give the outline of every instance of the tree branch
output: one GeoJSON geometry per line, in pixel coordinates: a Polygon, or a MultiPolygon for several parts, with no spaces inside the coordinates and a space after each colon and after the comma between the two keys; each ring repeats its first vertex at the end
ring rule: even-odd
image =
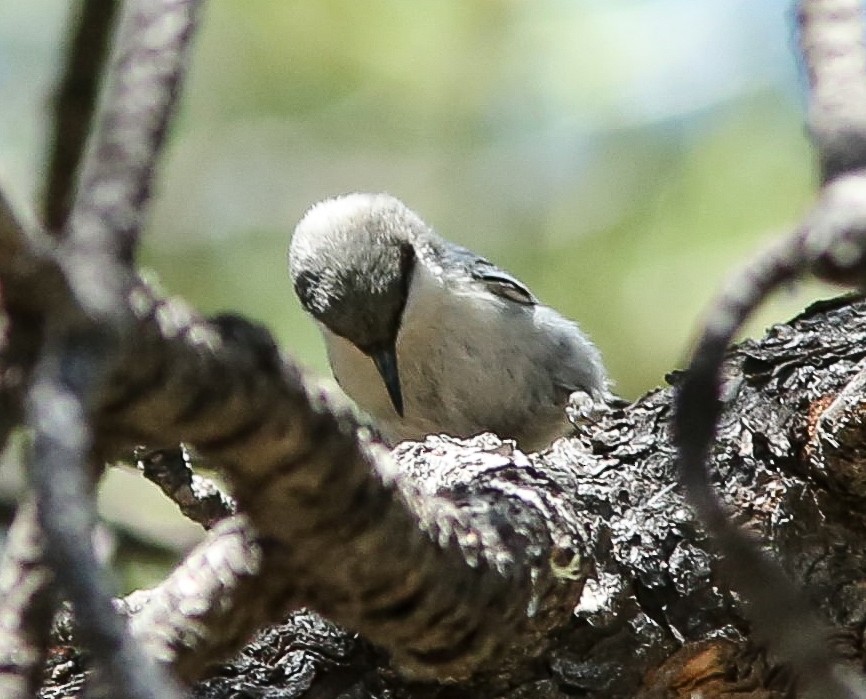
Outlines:
{"type": "MultiPolygon", "coordinates": [[[[655,699],[661,696],[749,696],[778,699],[794,695],[795,679],[751,641],[753,630],[728,586],[711,540],[695,524],[677,488],[673,446],[670,442],[672,390],[658,390],[623,411],[605,416],[579,438],[560,441],[547,453],[527,457],[488,435],[465,443],[434,437],[421,444],[406,443],[396,453],[398,481],[407,481],[434,508],[444,500],[469,518],[493,502],[502,539],[521,525],[523,514],[542,517],[555,543],[549,554],[539,553],[564,589],[561,606],[538,607],[531,627],[512,630],[511,646],[457,686],[396,673],[387,639],[376,649],[308,614],[294,614],[284,625],[269,631],[192,691],[196,697],[231,696],[232,691],[281,693],[299,699],[312,689],[324,696],[450,696],[449,692],[482,697],[523,697],[559,699],[577,695],[609,699],[655,699]],[[584,567],[590,572],[580,588],[584,567]]],[[[812,478],[807,448],[814,418],[857,372],[866,352],[866,303],[833,303],[812,310],[789,326],[776,326],[762,342],[746,342],[726,358],[726,415],[713,456],[715,480],[740,521],[785,562],[787,575],[802,583],[837,629],[827,645],[858,667],[864,656],[862,641],[866,565],[861,544],[866,526],[861,514],[820,480],[812,478]]],[[[193,585],[176,585],[168,605],[153,598],[157,608],[174,610],[170,625],[153,624],[151,633],[173,654],[186,677],[200,674],[201,660],[183,641],[209,645],[207,614],[233,616],[224,601],[206,613],[193,585]],[[180,609],[196,609],[189,637],[180,609]]],[[[266,609],[268,603],[330,594],[317,578],[310,585],[306,568],[291,574],[278,541],[252,536],[263,574],[246,578],[257,619],[277,616],[281,608],[266,609]],[[283,598],[270,590],[284,588],[283,598]]],[[[524,535],[517,547],[531,571],[538,548],[524,535]]],[[[354,566],[351,540],[325,555],[344,555],[346,567],[354,566]]],[[[219,575],[220,566],[203,565],[188,577],[219,575]]],[[[237,604],[241,626],[249,620],[247,602],[237,604]]],[[[497,624],[498,610],[488,611],[490,625],[497,624]]],[[[196,555],[207,561],[205,545],[196,555]]]]}
{"type": "Polygon", "coordinates": [[[54,96],[52,133],[48,161],[48,170],[43,197],[44,225],[49,233],[59,234],[65,226],[74,194],[78,168],[90,130],[100,84],[109,50],[115,17],[119,6],[118,0],[80,0],[67,42],[64,70],[54,96]]]}
{"type": "Polygon", "coordinates": [[[130,697],[165,697],[177,694],[140,652],[113,611],[110,594],[98,571],[98,564],[91,545],[94,510],[85,464],[92,444],[88,421],[93,401],[115,360],[117,343],[127,324],[126,291],[131,275],[130,264],[154,170],[183,68],[198,3],[188,0],[138,0],[127,5],[120,27],[113,65],[107,79],[106,93],[91,146],[82,166],[79,189],[69,217],[60,265],[74,295],[67,308],[80,313],[49,313],[47,339],[28,399],[28,418],[35,431],[33,460],[30,468],[45,544],[46,558],[77,611],[83,639],[93,649],[114,693],[130,697]]]}
{"type": "Polygon", "coordinates": [[[74,605],[83,641],[94,653],[108,683],[107,690],[116,695],[137,699],[178,696],[158,672],[156,666],[134,645],[121,620],[114,612],[110,591],[103,577],[99,575],[99,564],[92,547],[95,512],[92,501],[91,480],[94,474],[88,474],[85,465],[90,448],[87,420],[87,409],[105,366],[107,346],[95,332],[82,335],[66,334],[67,346],[58,339],[51,340],[36,371],[28,402],[28,423],[35,431],[33,456],[28,471],[37,499],[39,523],[44,536],[46,560],[74,605]]]}
{"type": "MultiPolygon", "coordinates": [[[[348,414],[332,410],[315,387],[278,352],[268,332],[234,315],[203,321],[179,303],[155,299],[143,286],[130,284],[130,262],[179,73],[144,70],[153,54],[120,51],[120,76],[109,84],[109,96],[59,257],[20,245],[14,255],[33,267],[0,267],[21,300],[62,269],[70,285],[57,284],[55,301],[43,302],[51,331],[30,402],[30,417],[37,427],[35,471],[43,501],[64,506],[60,456],[82,463],[89,444],[86,416],[98,416],[91,438],[100,449],[145,442],[157,447],[189,440],[231,476],[242,509],[255,527],[225,532],[228,581],[204,564],[193,588],[205,588],[204,602],[183,590],[197,559],[193,556],[139,612],[149,630],[159,629],[160,610],[174,610],[156,647],[191,677],[202,670],[214,648],[224,651],[263,621],[276,618],[290,606],[307,604],[385,648],[402,673],[420,680],[467,679],[500,693],[550,648],[554,632],[573,631],[574,654],[548,656],[549,675],[573,692],[626,692],[650,666],[649,659],[618,675],[600,679],[607,639],[674,655],[689,641],[708,643],[724,618],[727,646],[745,645],[746,625],[715,579],[710,557],[673,490],[672,454],[658,435],[667,433],[668,394],[652,394],[626,413],[606,416],[578,439],[562,443],[544,457],[528,458],[496,440],[480,439],[467,445],[433,439],[418,447],[402,471],[367,439],[348,414]],[[697,594],[713,621],[688,618],[697,594]],[[640,464],[660,472],[658,490],[633,467],[640,464]],[[239,551],[252,543],[262,558],[253,566],[239,551]],[[61,418],[70,420],[68,430],[57,429],[61,418]],[[142,90],[144,73],[155,81],[142,90]],[[107,321],[105,335],[94,320],[107,321]]],[[[723,548],[750,567],[737,583],[760,608],[763,629],[775,623],[785,636],[782,651],[811,674],[822,696],[851,696],[822,641],[823,630],[777,567],[729,525],[702,470],[719,417],[720,365],[733,328],[777,284],[810,268],[838,278],[862,273],[866,202],[860,174],[836,176],[794,241],[763,260],[725,295],[679,396],[677,429],[689,492],[723,548]]],[[[785,509],[778,491],[822,496],[814,482],[787,474],[790,479],[748,517],[784,553],[805,523],[833,528],[811,540],[797,577],[810,578],[837,561],[839,541],[854,540],[838,509],[806,506],[798,518],[776,519],[785,509]]],[[[186,19],[155,24],[146,12],[132,16],[121,42],[137,36],[179,65],[186,39],[186,19]]],[[[89,563],[89,552],[65,542],[53,509],[41,508],[56,561],[89,563]]],[[[724,426],[721,447],[747,454],[761,430],[748,425],[724,426]]],[[[105,595],[81,582],[79,609],[104,610],[105,595]]],[[[88,511],[72,510],[78,538],[87,542],[88,511]]],[[[0,214],[0,244],[21,234],[0,214]]],[[[775,459],[793,459],[790,440],[783,447],[766,442],[775,459]]],[[[754,395],[753,387],[728,386],[738,402],[754,395]]],[[[83,469],[71,474],[74,490],[87,490],[83,469]]],[[[806,390],[807,378],[800,375],[788,394],[806,390]]],[[[833,377],[812,386],[807,390],[832,390],[833,377]]],[[[836,172],[838,158],[829,157],[825,170],[836,172]]],[[[113,639],[114,628],[90,629],[113,639]]],[[[858,564],[845,559],[851,579],[858,564]]]]}
{"type": "Polygon", "coordinates": [[[0,561],[0,695],[6,699],[25,699],[34,696],[40,684],[54,602],[50,589],[51,575],[43,564],[41,535],[37,524],[35,506],[31,499],[20,504],[6,541],[0,561]]]}
{"type": "Polygon", "coordinates": [[[186,64],[186,54],[196,22],[199,0],[136,0],[128,5],[121,20],[111,69],[107,75],[105,93],[95,132],[81,170],[80,183],[70,216],[61,250],[61,262],[77,297],[89,314],[116,319],[122,307],[116,301],[124,298],[130,280],[129,269],[151,187],[155,165],[162,146],[186,64]]]}
{"type": "MultiPolygon", "coordinates": [[[[389,648],[404,671],[427,677],[466,677],[501,656],[503,644],[517,637],[531,640],[533,627],[550,621],[525,616],[531,606],[562,605],[561,595],[574,595],[584,579],[554,580],[546,562],[559,538],[545,528],[541,512],[526,517],[537,517],[532,542],[538,558],[531,567],[524,559],[525,537],[513,543],[493,525],[495,504],[478,502],[475,513],[463,512],[448,501],[419,496],[398,478],[382,452],[375,456],[357,440],[349,413],[333,415],[295,368],[283,362],[265,331],[236,319],[221,318],[214,328],[186,320],[174,304],[162,301],[149,310],[129,359],[111,382],[99,431],[141,441],[188,441],[229,473],[242,511],[250,515],[261,540],[280,567],[271,579],[304,579],[301,590],[274,589],[269,607],[282,612],[291,604],[307,604],[389,648]],[[175,321],[156,335],[159,318],[175,321]],[[455,643],[455,634],[466,639],[466,644],[455,643]]],[[[261,581],[255,593],[268,598],[268,585],[261,581]]]]}
{"type": "Polygon", "coordinates": [[[178,505],[182,514],[207,529],[211,528],[219,521],[237,513],[237,506],[233,498],[223,493],[220,488],[211,480],[194,473],[190,464],[190,456],[187,448],[182,445],[178,447],[148,451],[137,454],[136,459],[138,467],[146,478],[154,483],[173,501],[178,505]]]}
{"type": "Polygon", "coordinates": [[[824,640],[828,633],[799,588],[792,584],[777,562],[761,552],[758,543],[731,523],[710,482],[706,464],[722,413],[722,364],[726,349],[743,322],[771,291],[812,271],[835,281],[861,280],[866,270],[866,178],[861,171],[847,172],[866,163],[866,54],[863,49],[862,3],[852,0],[803,0],[800,14],[802,39],[811,82],[810,123],[819,151],[824,187],[819,202],[802,227],[794,235],[773,247],[731,280],[715,301],[676,400],[676,433],[679,467],[691,504],[722,550],[731,584],[744,596],[758,632],[799,672],[807,689],[819,697],[866,697],[866,683],[842,671],[824,640]]]}
{"type": "Polygon", "coordinates": [[[866,48],[863,35],[863,6],[861,0],[810,0],[801,3],[798,15],[800,26],[800,43],[810,83],[809,126],[811,136],[818,153],[822,184],[845,172],[850,172],[866,165],[866,48]]]}
{"type": "MultiPolygon", "coordinates": [[[[332,414],[314,383],[308,387],[299,371],[282,359],[266,331],[232,316],[205,323],[177,302],[159,302],[138,286],[130,299],[140,319],[124,343],[115,372],[105,385],[97,431],[111,444],[190,442],[230,474],[242,509],[250,515],[262,541],[272,548],[283,580],[302,576],[306,582],[301,591],[278,589],[269,600],[269,609],[284,611],[289,604],[308,604],[391,649],[403,670],[427,677],[466,677],[489,664],[502,662],[502,648],[520,637],[529,648],[556,615],[526,616],[527,609],[558,608],[582,586],[585,573],[561,580],[546,564],[557,550],[560,535],[546,528],[546,510],[525,514],[533,523],[534,564],[525,561],[526,534],[514,542],[498,530],[495,499],[464,512],[449,501],[421,497],[395,478],[387,458],[373,456],[358,441],[350,414],[332,414]],[[466,643],[455,645],[456,627],[466,643]]],[[[557,521],[570,521],[564,511],[557,521]]]]}

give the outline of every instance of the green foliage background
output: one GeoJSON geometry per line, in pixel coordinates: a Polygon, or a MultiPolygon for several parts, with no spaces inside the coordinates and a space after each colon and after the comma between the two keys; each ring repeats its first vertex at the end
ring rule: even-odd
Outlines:
{"type": "MultiPolygon", "coordinates": [[[[766,84],[694,111],[640,124],[622,110],[621,92],[642,66],[629,61],[629,25],[623,18],[621,44],[603,42],[617,34],[596,25],[617,20],[595,3],[451,1],[414,4],[400,0],[307,2],[252,1],[211,3],[198,44],[182,115],[164,172],[144,258],[174,290],[206,309],[238,308],[265,321],[296,356],[327,374],[318,333],[299,310],[285,275],[284,248],[293,225],[313,201],[347,190],[387,190],[401,197],[446,236],[483,252],[528,282],[544,300],[581,322],[600,345],[621,393],[632,397],[662,382],[664,373],[683,362],[700,315],[722,278],[769,237],[789,229],[808,205],[813,187],[812,158],[804,133],[802,105],[781,87],[766,84]]],[[[763,313],[750,327],[754,331],[801,308],[803,295],[763,313]]]]}

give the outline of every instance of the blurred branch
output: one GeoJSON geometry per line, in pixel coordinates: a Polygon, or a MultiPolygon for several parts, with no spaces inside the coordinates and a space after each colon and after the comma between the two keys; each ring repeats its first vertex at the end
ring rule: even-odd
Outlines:
{"type": "Polygon", "coordinates": [[[39,687],[48,640],[48,631],[54,607],[54,600],[51,591],[52,576],[43,564],[41,535],[37,522],[34,502],[29,499],[21,502],[9,531],[0,562],[0,695],[6,699],[27,699],[34,696],[39,687]]]}
{"type": "MultiPolygon", "coordinates": [[[[27,500],[19,504],[0,562],[0,696],[16,699],[32,697],[38,688],[48,640],[48,629],[54,604],[51,586],[53,577],[44,564],[41,533],[37,521],[35,502],[27,500]]],[[[2,191],[0,191],[0,287],[3,293],[7,326],[0,342],[0,450],[5,448],[12,430],[22,423],[24,393],[42,345],[44,316],[34,311],[31,299],[38,296],[40,304],[54,302],[62,296],[54,292],[56,288],[68,291],[58,266],[43,263],[43,248],[32,238],[28,239],[2,191]],[[23,285],[30,290],[19,293],[23,285]]],[[[61,301],[56,307],[62,308],[66,301],[61,301]]]]}
{"type": "Polygon", "coordinates": [[[827,643],[828,628],[818,619],[802,591],[787,577],[778,562],[765,555],[758,542],[733,525],[711,484],[708,463],[722,411],[722,365],[734,335],[757,306],[780,285],[811,272],[838,282],[866,279],[866,176],[855,169],[866,165],[866,55],[863,44],[863,8],[860,0],[804,0],[800,6],[801,39],[810,79],[810,124],[825,184],[820,199],[801,227],[790,237],[779,242],[730,280],[714,303],[676,400],[676,437],[680,472],[691,503],[720,547],[730,581],[747,603],[758,634],[773,646],[798,673],[805,687],[817,697],[866,697],[866,683],[842,670],[827,643]]]}
{"type": "Polygon", "coordinates": [[[866,56],[863,28],[863,0],[809,0],[801,2],[798,17],[800,24],[800,43],[810,83],[809,108],[809,127],[813,142],[818,152],[822,184],[845,172],[849,172],[866,165],[866,56]]]}
{"type": "MultiPolygon", "coordinates": [[[[263,545],[269,573],[232,602],[241,611],[248,605],[271,612],[273,621],[291,605],[309,605],[388,648],[403,670],[425,677],[466,677],[492,661],[501,661],[502,646],[537,636],[531,629],[551,622],[549,615],[525,616],[531,600],[541,608],[559,605],[582,584],[582,575],[554,584],[544,563],[554,538],[545,526],[534,525],[533,545],[538,554],[537,565],[520,565],[527,541],[509,539],[505,522],[494,526],[492,510],[480,503],[465,511],[449,502],[409,495],[394,479],[389,460],[381,453],[372,453],[358,439],[350,413],[333,414],[314,386],[280,357],[267,331],[237,317],[222,317],[208,325],[174,302],[152,300],[150,309],[141,297],[135,304],[146,311],[133,352],[109,385],[99,432],[108,436],[126,434],[137,441],[191,441],[211,462],[220,464],[230,476],[241,510],[249,515],[263,545]],[[285,582],[304,580],[299,588],[285,582]],[[455,644],[455,633],[467,642],[455,644]]],[[[237,621],[226,615],[227,600],[208,617],[209,643],[190,650],[185,666],[200,667],[225,635],[240,640],[237,621]]],[[[528,506],[525,516],[545,518],[528,506]]],[[[564,515],[550,523],[562,527],[564,515]]]]}
{"type": "Polygon", "coordinates": [[[74,294],[73,313],[49,309],[46,344],[37,367],[28,399],[28,423],[35,429],[34,453],[30,469],[45,546],[46,559],[77,610],[82,637],[91,649],[114,694],[127,697],[169,697],[177,694],[131,639],[122,621],[114,614],[110,595],[91,546],[95,518],[90,479],[85,467],[92,445],[88,421],[96,396],[114,363],[119,340],[127,326],[126,289],[132,274],[129,268],[153,175],[185,63],[185,55],[195,21],[196,2],[189,0],[138,0],[128,4],[120,24],[113,62],[106,81],[105,95],[89,151],[82,164],[79,186],[66,228],[59,262],[74,294]]]}
{"type": "MultiPolygon", "coordinates": [[[[630,428],[611,417],[590,436],[561,447],[569,464],[558,469],[554,451],[533,461],[495,440],[459,445],[441,439],[415,454],[414,465],[428,460],[428,481],[398,471],[389,456],[370,444],[349,415],[331,409],[314,384],[281,355],[266,330],[234,315],[204,321],[180,303],[155,298],[141,285],[132,284],[129,267],[183,59],[193,6],[175,1],[161,8],[180,15],[158,16],[157,4],[143,2],[124,17],[116,67],[59,256],[16,248],[18,257],[35,265],[33,274],[9,274],[14,295],[32,295],[38,282],[62,269],[70,286],[58,285],[58,299],[44,303],[49,333],[30,396],[29,417],[37,429],[34,472],[48,549],[60,579],[72,593],[84,637],[113,670],[115,686],[134,696],[157,696],[156,682],[110,613],[88,541],[93,512],[82,506],[90,484],[83,464],[89,452],[138,443],[160,446],[189,440],[230,475],[242,508],[255,530],[237,517],[216,524],[208,545],[196,551],[143,605],[135,618],[149,647],[189,678],[264,622],[277,619],[290,606],[307,604],[387,649],[398,667],[412,677],[434,681],[467,679],[485,671],[497,677],[539,655],[574,618],[576,602],[587,628],[621,614],[633,597],[640,612],[621,625],[655,626],[669,649],[693,629],[672,611],[683,587],[693,585],[739,623],[702,572],[700,582],[668,583],[676,560],[672,551],[662,572],[640,568],[659,546],[643,546],[657,531],[634,519],[656,509],[674,524],[659,527],[660,541],[697,547],[679,528],[663,444],[657,444],[663,488],[635,503],[639,479],[584,498],[588,481],[618,462],[588,450],[587,444],[609,446],[630,428]],[[584,599],[580,593],[597,563],[594,592],[584,599]],[[609,560],[614,541],[625,549],[609,560]]],[[[853,177],[834,180],[793,249],[779,251],[746,274],[747,286],[732,289],[708,332],[680,397],[678,431],[690,494],[734,562],[748,562],[747,597],[769,606],[762,620],[785,634],[783,650],[826,697],[852,696],[822,644],[823,632],[804,607],[796,590],[726,519],[701,467],[718,418],[719,368],[732,328],[772,287],[810,265],[846,274],[860,272],[858,236],[840,236],[860,209],[838,206],[840,201],[858,204],[861,184],[853,177]]],[[[548,669],[575,693],[593,691],[578,662],[568,659],[548,669]]],[[[664,399],[653,394],[621,420],[664,425],[664,399]]],[[[23,236],[10,215],[0,238],[23,236]]],[[[626,457],[643,447],[632,437],[626,457]]]]}
{"type": "Polygon", "coordinates": [[[294,588],[296,579],[285,577],[285,571],[263,563],[263,553],[258,539],[245,516],[233,516],[216,523],[206,537],[162,583],[151,590],[135,592],[120,602],[122,611],[130,616],[130,629],[151,656],[171,665],[178,676],[189,679],[200,676],[208,665],[236,650],[259,628],[279,615],[272,607],[276,596],[261,591],[278,584],[286,588],[294,588]],[[215,628],[221,629],[219,634],[212,633],[215,628]]]}
{"type": "Polygon", "coordinates": [[[53,570],[58,581],[74,605],[85,645],[92,651],[113,695],[138,699],[177,696],[158,673],[155,665],[134,645],[121,620],[114,612],[110,593],[92,546],[95,517],[91,488],[92,476],[85,468],[90,445],[87,424],[87,408],[104,366],[106,347],[95,334],[70,338],[70,346],[52,340],[36,370],[28,402],[28,423],[35,431],[33,457],[28,470],[37,498],[39,522],[45,541],[45,560],[53,570]]]}
{"type": "MultiPolygon", "coordinates": [[[[268,332],[236,316],[223,316],[206,323],[178,302],[157,300],[141,285],[131,291],[130,302],[138,320],[122,343],[117,365],[103,387],[96,439],[108,445],[189,441],[230,474],[241,508],[250,515],[260,539],[268,546],[272,585],[257,584],[213,611],[208,644],[190,650],[185,667],[200,668],[210,660],[209,648],[247,637],[255,628],[241,628],[224,610],[251,604],[276,618],[290,605],[309,604],[390,649],[403,669],[427,677],[466,677],[489,663],[501,662],[504,645],[539,650],[539,630],[569,617],[545,613],[527,617],[526,609],[558,608],[582,586],[584,572],[561,580],[545,564],[561,536],[549,532],[545,514],[527,505],[524,514],[534,524],[516,539],[495,516],[495,501],[464,509],[448,501],[423,497],[395,483],[390,462],[359,442],[350,413],[332,413],[320,391],[280,356],[268,332]],[[535,563],[523,562],[530,530],[535,563]],[[279,581],[305,579],[300,591],[279,581]],[[454,645],[456,629],[465,642],[454,645]]],[[[549,526],[559,527],[573,518],[564,510],[549,526]]],[[[567,539],[580,541],[576,531],[567,539]]]]}
{"type": "MultiPolygon", "coordinates": [[[[207,664],[212,663],[239,647],[255,630],[270,620],[274,613],[269,607],[273,600],[270,595],[256,594],[263,580],[278,581],[288,587],[293,585],[291,580],[275,577],[263,568],[261,547],[253,530],[244,516],[230,516],[215,523],[203,541],[194,548],[168,577],[153,589],[136,591],[115,601],[115,608],[130,621],[130,632],[141,643],[150,657],[171,665],[174,673],[187,680],[198,675],[204,670],[201,659],[204,647],[208,647],[207,664]],[[221,635],[211,634],[215,616],[221,619],[215,624],[227,631],[221,635]],[[236,597],[245,598],[244,604],[234,604],[236,597]]],[[[52,636],[56,643],[78,643],[74,618],[68,605],[64,605],[53,621],[52,636]]]]}
{"type": "Polygon", "coordinates": [[[136,0],[128,4],[119,25],[112,66],[106,78],[105,93],[93,136],[81,168],[79,185],[60,251],[62,265],[79,301],[90,314],[120,320],[118,300],[123,299],[130,281],[129,270],[149,196],[157,160],[164,142],[169,119],[174,110],[180,82],[186,66],[186,54],[196,22],[199,0],[136,0]]]}
{"type": "Polygon", "coordinates": [[[99,88],[110,46],[110,40],[120,0],[78,0],[70,12],[75,18],[70,24],[71,31],[67,39],[64,71],[54,95],[52,130],[48,158],[48,170],[43,197],[44,225],[49,233],[58,235],[65,226],[73,198],[78,168],[90,130],[99,88]]]}
{"type": "MultiPolygon", "coordinates": [[[[371,459],[368,450],[358,443],[350,415],[333,415],[314,389],[309,394],[299,371],[282,361],[267,331],[229,315],[206,324],[176,303],[155,301],[136,287],[130,301],[141,319],[126,340],[114,374],[105,384],[99,432],[110,443],[127,434],[127,442],[175,442],[187,439],[229,470],[245,510],[250,513],[277,566],[272,579],[285,580],[304,574],[302,593],[288,595],[283,583],[265,591],[258,585],[245,599],[277,615],[289,605],[307,602],[390,648],[404,668],[429,677],[462,677],[495,660],[503,645],[525,638],[530,645],[538,633],[517,633],[517,629],[552,623],[549,614],[527,619],[526,608],[562,605],[563,597],[572,598],[584,579],[579,576],[553,584],[544,553],[551,546],[546,527],[537,525],[538,569],[508,563],[524,559],[525,536],[509,542],[486,506],[470,517],[450,503],[419,500],[410,506],[395,486],[387,460],[371,459]],[[464,641],[454,646],[456,618],[464,641]]],[[[44,391],[42,405],[49,407],[56,400],[78,399],[50,375],[36,384],[44,391]]],[[[203,648],[190,664],[199,667],[210,657],[203,648]]],[[[90,352],[72,355],[85,366],[90,352]]],[[[227,630],[211,628],[217,642],[227,630]]],[[[223,615],[237,639],[235,622],[223,615]]],[[[52,428],[49,414],[44,413],[46,432],[52,428]]],[[[51,486],[47,470],[40,485],[51,486]]],[[[44,417],[35,407],[34,418],[44,417]]]]}

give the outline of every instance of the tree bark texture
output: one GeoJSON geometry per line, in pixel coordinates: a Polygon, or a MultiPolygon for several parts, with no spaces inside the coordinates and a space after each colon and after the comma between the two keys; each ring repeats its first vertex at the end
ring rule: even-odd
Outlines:
{"type": "MultiPolygon", "coordinates": [[[[192,689],[195,697],[259,696],[316,697],[358,696],[661,697],[785,697],[791,690],[794,676],[768,659],[727,587],[711,547],[678,491],[669,427],[672,389],[660,389],[539,455],[525,456],[490,435],[463,443],[439,437],[399,446],[395,453],[401,473],[425,495],[439,497],[470,511],[486,500],[497,502],[501,536],[520,541],[520,523],[540,511],[572,513],[546,562],[556,578],[579,580],[588,571],[585,586],[575,585],[560,603],[571,609],[546,631],[502,654],[482,672],[460,682],[412,682],[391,663],[387,652],[307,611],[292,612],[285,623],[265,630],[232,661],[215,667],[192,689]]],[[[774,326],[762,341],[746,341],[731,352],[726,367],[724,415],[714,455],[714,480],[736,520],[759,537],[836,629],[830,643],[858,669],[863,665],[862,631],[866,622],[866,561],[863,556],[864,521],[859,508],[864,483],[860,450],[865,449],[861,398],[852,406],[846,402],[845,386],[858,378],[866,351],[866,302],[846,299],[815,306],[790,324],[774,326]],[[840,395],[843,405],[826,414],[840,395]]],[[[66,651],[54,650],[54,683],[43,696],[64,696],[80,680],[66,651]]],[[[525,612],[538,614],[530,599],[525,612]]]]}

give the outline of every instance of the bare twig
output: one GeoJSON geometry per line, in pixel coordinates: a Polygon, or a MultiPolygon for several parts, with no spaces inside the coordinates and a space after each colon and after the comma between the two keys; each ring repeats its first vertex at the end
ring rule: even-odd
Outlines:
{"type": "Polygon", "coordinates": [[[128,5],[120,24],[112,68],[107,77],[105,93],[94,136],[82,166],[78,191],[69,219],[61,253],[65,271],[77,297],[89,314],[119,320],[117,300],[125,297],[130,278],[129,270],[151,188],[156,159],[163,144],[169,118],[174,108],[180,80],[184,71],[189,40],[196,21],[199,0],[137,0],[128,5]]]}
{"type": "Polygon", "coordinates": [[[821,270],[839,280],[863,275],[866,243],[866,179],[861,175],[843,175],[826,186],[819,203],[800,231],[774,245],[739,274],[734,275],[712,305],[712,311],[676,398],[675,430],[680,472],[692,505],[725,554],[726,568],[734,588],[740,592],[748,603],[757,630],[797,671],[818,697],[866,697],[866,686],[843,677],[825,640],[829,631],[816,618],[810,604],[775,562],[760,551],[759,544],[732,524],[712,487],[707,466],[721,411],[722,367],[726,351],[745,319],[779,284],[799,278],[810,271],[821,270]]]}
{"type": "Polygon", "coordinates": [[[99,565],[92,547],[93,528],[95,520],[91,488],[93,474],[88,474],[84,466],[90,449],[87,421],[87,410],[104,369],[107,346],[91,333],[74,339],[71,346],[52,344],[37,368],[29,399],[28,422],[35,430],[33,458],[28,471],[38,499],[39,522],[45,539],[46,559],[74,605],[84,641],[94,652],[114,695],[138,699],[176,696],[153,662],[134,645],[122,621],[114,612],[110,591],[99,571],[99,565]]]}
{"type": "Polygon", "coordinates": [[[136,455],[137,464],[144,476],[160,487],[163,492],[179,506],[181,512],[187,517],[207,529],[211,528],[219,521],[237,513],[237,505],[231,497],[222,492],[218,485],[211,480],[193,472],[188,449],[182,445],[174,448],[145,451],[136,455]]]}
{"type": "Polygon", "coordinates": [[[57,234],[64,228],[73,198],[77,172],[91,125],[99,87],[103,74],[119,0],[79,0],[70,13],[73,17],[63,74],[54,96],[53,122],[47,173],[43,197],[44,225],[49,233],[57,234]]]}
{"type": "Polygon", "coordinates": [[[212,662],[235,650],[248,639],[253,630],[272,620],[274,596],[267,594],[257,594],[263,581],[277,582],[286,589],[295,588],[295,580],[271,569],[255,534],[246,517],[234,516],[218,521],[207,536],[163,582],[154,589],[129,595],[122,603],[123,610],[131,616],[131,631],[140,640],[150,655],[172,665],[178,676],[189,679],[200,675],[208,661],[212,662]],[[216,625],[226,632],[218,635],[211,632],[216,625]],[[243,599],[245,604],[233,604],[237,599],[243,599]],[[202,654],[209,658],[203,665],[202,654]]]}
{"type": "Polygon", "coordinates": [[[799,17],[801,29],[800,42],[810,82],[809,128],[817,150],[823,184],[844,172],[849,172],[866,165],[866,47],[864,43],[862,16],[864,10],[862,0],[811,0],[801,3],[799,17]]]}

